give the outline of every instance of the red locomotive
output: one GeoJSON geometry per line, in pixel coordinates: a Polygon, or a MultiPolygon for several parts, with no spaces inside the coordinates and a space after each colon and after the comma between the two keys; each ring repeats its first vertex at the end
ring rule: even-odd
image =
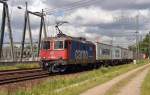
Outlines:
{"type": "MultiPolygon", "coordinates": [[[[42,45],[40,53],[41,61],[43,69],[47,69],[50,72],[57,72],[64,71],[66,68],[75,66],[80,65],[86,65],[90,63],[94,63],[96,59],[95,54],[96,54],[95,47],[94,43],[90,42],[91,41],[86,41],[86,39],[82,38],[77,38],[68,36],[59,31],[59,34],[55,37],[49,37],[44,39],[43,38],[42,45]]],[[[59,29],[58,26],[57,28],[59,29]]]]}

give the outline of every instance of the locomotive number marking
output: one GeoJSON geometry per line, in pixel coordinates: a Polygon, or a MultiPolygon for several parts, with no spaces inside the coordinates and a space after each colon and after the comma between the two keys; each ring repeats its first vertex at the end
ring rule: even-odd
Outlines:
{"type": "Polygon", "coordinates": [[[76,50],[75,53],[75,59],[80,59],[78,60],[84,59],[88,59],[88,52],[83,50],[76,50]]]}

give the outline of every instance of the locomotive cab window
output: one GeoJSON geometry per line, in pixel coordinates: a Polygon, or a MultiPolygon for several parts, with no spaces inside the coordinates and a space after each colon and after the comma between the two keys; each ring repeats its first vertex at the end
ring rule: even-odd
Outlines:
{"type": "Polygon", "coordinates": [[[42,49],[50,49],[50,41],[44,41],[42,44],[42,49]]]}
{"type": "Polygon", "coordinates": [[[54,49],[63,49],[64,45],[63,41],[55,41],[54,44],[54,49]]]}

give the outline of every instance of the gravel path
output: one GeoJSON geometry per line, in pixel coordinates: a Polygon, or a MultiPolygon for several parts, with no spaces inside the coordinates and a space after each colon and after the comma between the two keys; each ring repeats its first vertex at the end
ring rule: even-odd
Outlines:
{"type": "Polygon", "coordinates": [[[121,92],[116,95],[140,95],[141,86],[143,81],[144,81],[144,79],[148,72],[149,68],[146,69],[140,73],[139,74],[139,75],[134,78],[124,87],[119,91],[121,92]]]}
{"type": "MultiPolygon", "coordinates": [[[[103,95],[110,89],[112,89],[110,88],[121,80],[125,79],[126,78],[130,75],[140,70],[149,66],[150,66],[150,64],[147,64],[143,66],[130,71],[117,77],[116,77],[113,79],[105,83],[100,85],[88,90],[87,91],[80,94],[81,95],[103,95]]],[[[124,94],[127,95],[133,95],[131,94],[124,94]]]]}

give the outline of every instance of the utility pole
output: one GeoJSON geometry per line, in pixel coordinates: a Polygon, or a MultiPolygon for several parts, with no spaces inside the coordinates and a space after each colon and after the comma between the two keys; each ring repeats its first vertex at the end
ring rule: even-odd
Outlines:
{"type": "MultiPolygon", "coordinates": [[[[22,45],[21,45],[21,62],[23,57],[23,52],[24,52],[25,34],[26,34],[26,27],[27,27],[27,16],[28,16],[27,7],[28,7],[27,2],[25,3],[26,4],[25,17],[24,20],[25,22],[24,23],[23,35],[22,35],[22,45]]],[[[30,31],[29,32],[30,32],[30,31]]],[[[30,34],[30,33],[29,33],[30,34]]],[[[31,38],[30,39],[31,39],[31,38]]],[[[32,48],[32,47],[31,48],[32,48]]]]}
{"type": "Polygon", "coordinates": [[[137,15],[136,18],[136,33],[135,31],[136,35],[136,59],[139,59],[139,15],[137,15]]]}
{"type": "Polygon", "coordinates": [[[150,30],[149,32],[149,36],[148,34],[149,42],[149,50],[148,48],[149,52],[148,55],[149,53],[149,60],[150,58],[150,30]]]}
{"type": "Polygon", "coordinates": [[[2,52],[3,42],[4,36],[5,27],[6,19],[5,21],[6,17],[6,13],[5,9],[6,11],[5,3],[3,3],[3,9],[2,18],[2,22],[0,34],[0,59],[2,55],[2,52]]]}
{"type": "MultiPolygon", "coordinates": [[[[43,19],[45,18],[41,17],[41,19],[40,30],[39,34],[38,47],[38,56],[39,54],[41,43],[41,39],[43,26],[43,22],[44,20],[43,19]]],[[[42,10],[42,16],[43,14],[43,8],[42,10]]],[[[45,36],[46,36],[46,35],[45,34],[45,36]]]]}
{"type": "MultiPolygon", "coordinates": [[[[113,55],[114,51],[113,53],[114,49],[113,51],[114,48],[112,48],[111,52],[111,59],[113,59],[113,55]]],[[[112,38],[111,43],[112,47],[113,47],[114,36],[112,34],[112,38]]]]}
{"type": "Polygon", "coordinates": [[[4,38],[5,27],[6,25],[6,21],[7,19],[7,23],[9,34],[10,43],[11,51],[12,60],[14,60],[14,52],[13,47],[14,49],[13,44],[12,30],[11,27],[9,14],[9,10],[8,6],[7,1],[2,1],[0,0],[0,3],[4,4],[3,5],[2,21],[1,29],[0,34],[0,59],[2,55],[3,42],[4,38]]]}
{"type": "MultiPolygon", "coordinates": [[[[31,46],[31,51],[33,54],[33,45],[32,36],[30,23],[29,14],[31,14],[37,16],[41,18],[40,29],[39,36],[38,40],[39,38],[38,43],[38,54],[39,56],[39,52],[41,43],[42,30],[44,30],[44,37],[47,37],[46,28],[44,17],[44,12],[42,9],[42,13],[38,12],[32,12],[28,10],[28,5],[26,1],[25,17],[24,22],[24,28],[22,37],[22,41],[21,56],[21,61],[22,61],[24,49],[25,37],[27,25],[28,23],[29,30],[29,34],[31,46]]],[[[21,9],[23,8],[19,7],[17,8],[21,9]]]]}

